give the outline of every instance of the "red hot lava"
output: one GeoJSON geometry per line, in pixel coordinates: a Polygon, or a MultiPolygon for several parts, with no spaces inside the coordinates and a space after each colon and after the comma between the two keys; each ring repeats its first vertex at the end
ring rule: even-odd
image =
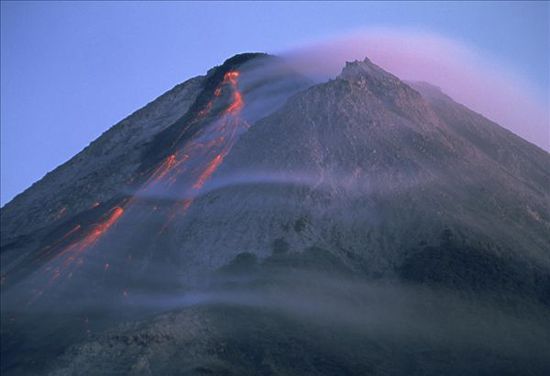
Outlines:
{"type": "MultiPolygon", "coordinates": [[[[93,225],[83,238],[73,243],[64,250],[61,254],[74,250],[81,251],[92,245],[98,241],[100,237],[104,235],[120,218],[124,214],[124,210],[120,207],[115,207],[104,221],[93,225]]],[[[81,225],[77,225],[62,238],[68,237],[77,231],[81,230],[81,225]]]]}
{"type": "MultiPolygon", "coordinates": [[[[222,163],[236,141],[240,129],[246,129],[249,125],[238,116],[244,105],[243,96],[238,87],[239,71],[233,70],[225,73],[223,80],[214,92],[214,97],[198,115],[194,121],[199,121],[211,111],[214,101],[222,100],[222,93],[228,87],[231,91],[231,101],[227,106],[220,118],[205,126],[180,150],[175,151],[166,158],[153,172],[145,184],[143,189],[149,189],[152,185],[162,182],[169,185],[179,180],[183,172],[193,181],[186,186],[195,190],[200,190],[222,163]],[[190,164],[189,168],[179,166],[184,164],[190,164]]],[[[78,232],[83,233],[79,240],[75,240],[58,255],[64,257],[61,265],[54,268],[52,282],[60,276],[65,274],[72,275],[72,270],[65,270],[76,262],[75,267],[81,264],[83,260],[79,254],[87,248],[92,246],[119,221],[134,199],[130,198],[123,201],[113,208],[103,220],[93,225],[88,229],[77,225],[51,247],[57,247],[63,241],[73,237],[78,232]]],[[[175,204],[172,214],[168,215],[168,224],[177,212],[186,211],[192,204],[192,198],[187,198],[175,204]]],[[[111,266],[108,262],[104,268],[106,272],[111,266]]],[[[67,209],[63,207],[59,214],[63,215],[67,209]]],[[[93,208],[100,206],[94,203],[93,208]]]]}
{"type": "Polygon", "coordinates": [[[234,115],[240,111],[244,105],[244,101],[243,100],[242,95],[238,89],[237,85],[237,81],[240,74],[238,71],[229,71],[224,75],[224,79],[223,83],[228,83],[232,86],[233,92],[233,101],[230,105],[226,110],[226,113],[233,114],[234,115]]]}
{"type": "Polygon", "coordinates": [[[194,189],[200,189],[215,171],[223,161],[223,156],[222,154],[218,154],[215,158],[208,163],[207,167],[202,173],[199,177],[198,179],[193,186],[194,189]]]}
{"type": "MultiPolygon", "coordinates": [[[[224,111],[222,118],[215,121],[212,125],[207,127],[184,146],[183,152],[176,152],[172,154],[153,172],[146,185],[146,189],[152,185],[160,182],[173,183],[177,178],[171,175],[179,175],[183,170],[175,168],[188,160],[192,164],[200,164],[189,174],[197,176],[191,188],[200,189],[222,162],[224,157],[235,141],[236,128],[238,128],[241,122],[235,120],[238,114],[244,105],[243,97],[238,88],[238,80],[240,73],[235,70],[225,72],[223,80],[214,92],[214,99],[210,100],[205,107],[198,114],[198,119],[206,116],[213,107],[213,101],[220,97],[224,89],[228,87],[232,92],[232,100],[224,111]],[[212,149],[220,146],[222,150],[210,157],[212,149]],[[205,162],[204,158],[212,158],[205,162]]],[[[185,208],[190,206],[185,204],[185,208]]]]}
{"type": "MultiPolygon", "coordinates": [[[[249,125],[238,116],[244,105],[243,96],[238,87],[238,80],[240,73],[235,70],[225,72],[223,80],[214,92],[214,97],[199,114],[199,118],[205,116],[214,106],[213,102],[221,98],[224,90],[231,90],[231,101],[227,104],[220,117],[209,124],[205,124],[200,131],[185,145],[183,150],[186,156],[189,167],[186,171],[185,179],[191,178],[192,182],[178,187],[187,195],[196,196],[190,193],[188,189],[201,190],[206,183],[222,163],[236,141],[240,129],[247,129],[249,125]]],[[[168,216],[167,221],[159,233],[162,234],[178,212],[183,214],[193,203],[193,198],[187,198],[175,205],[168,216]]],[[[167,182],[173,182],[177,179],[170,177],[167,182]]],[[[179,176],[180,170],[174,173],[179,176]]]]}

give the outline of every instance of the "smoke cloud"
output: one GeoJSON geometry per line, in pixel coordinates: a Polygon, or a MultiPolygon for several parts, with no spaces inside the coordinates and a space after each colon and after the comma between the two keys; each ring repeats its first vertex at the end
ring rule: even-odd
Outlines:
{"type": "Polygon", "coordinates": [[[335,77],[340,72],[346,61],[361,60],[367,57],[376,64],[404,80],[417,81],[425,81],[437,86],[456,101],[485,116],[518,135],[546,150],[550,150],[550,122],[548,93],[542,98],[526,80],[497,61],[486,56],[479,51],[460,42],[437,34],[405,30],[394,30],[380,28],[365,30],[328,40],[313,42],[282,54],[290,61],[294,68],[319,80],[335,77]]]}

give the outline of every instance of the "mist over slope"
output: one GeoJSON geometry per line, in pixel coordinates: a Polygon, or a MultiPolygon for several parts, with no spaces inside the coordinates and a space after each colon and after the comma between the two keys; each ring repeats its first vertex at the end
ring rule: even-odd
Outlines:
{"type": "Polygon", "coordinates": [[[456,102],[428,83],[406,83],[367,60],[347,63],[337,78],[316,85],[293,70],[283,60],[263,54],[242,54],[170,91],[108,131],[85,150],[2,208],[2,370],[8,374],[210,374],[483,374],[504,372],[542,374],[548,371],[550,291],[550,155],[456,102]]]}
{"type": "Polygon", "coordinates": [[[439,87],[456,101],[481,114],[523,138],[547,151],[550,151],[548,91],[546,87],[535,88],[541,83],[527,81],[522,75],[503,61],[459,40],[447,37],[433,32],[414,29],[401,29],[374,27],[327,39],[311,42],[283,53],[292,65],[304,74],[328,78],[336,78],[346,61],[362,60],[366,55],[379,66],[404,80],[429,82],[439,87]]]}

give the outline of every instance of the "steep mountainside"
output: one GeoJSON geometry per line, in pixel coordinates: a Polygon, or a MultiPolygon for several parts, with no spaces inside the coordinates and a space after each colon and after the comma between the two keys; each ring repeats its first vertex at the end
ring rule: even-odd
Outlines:
{"type": "Polygon", "coordinates": [[[261,54],[242,54],[179,86],[119,124],[70,161],[2,208],[2,370],[11,374],[200,374],[376,375],[547,374],[550,337],[550,155],[449,98],[437,88],[425,83],[406,83],[367,60],[348,63],[337,78],[315,85],[286,66],[283,60],[261,54]]]}
{"type": "Polygon", "coordinates": [[[113,127],[69,161],[49,173],[42,179],[3,207],[1,212],[2,218],[2,248],[19,237],[27,236],[54,222],[59,222],[90,208],[95,204],[110,200],[134,177],[140,164],[140,156],[155,135],[171,125],[185,114],[200,92],[205,81],[205,77],[196,77],[176,86],[143,108],[137,111],[113,127]]]}
{"type": "Polygon", "coordinates": [[[212,180],[212,185],[219,188],[197,200],[173,235],[182,263],[205,263],[216,268],[241,251],[267,256],[275,239],[281,239],[297,250],[310,246],[319,246],[329,249],[357,268],[358,261],[379,273],[392,272],[417,245],[437,245],[444,230],[451,231],[460,243],[482,248],[494,256],[511,258],[547,267],[550,260],[548,254],[550,215],[548,186],[550,182],[549,157],[547,153],[522,140],[480,116],[451,101],[444,108],[433,106],[411,87],[366,61],[349,64],[338,79],[311,88],[295,96],[281,110],[258,122],[242,137],[212,180]],[[502,146],[489,145],[494,151],[486,151],[479,144],[489,139],[502,146]],[[500,156],[493,155],[500,150],[510,150],[500,156]],[[463,123],[457,117],[460,110],[464,117],[463,123]]]}
{"type": "MultiPolygon", "coordinates": [[[[261,54],[242,54],[229,59],[221,66],[210,70],[205,77],[198,77],[178,86],[112,128],[71,160],[46,176],[2,209],[2,272],[4,281],[10,284],[31,273],[67,248],[87,248],[109,232],[109,228],[124,217],[136,217],[125,212],[131,209],[138,212],[140,203],[147,205],[148,195],[158,195],[167,179],[179,179],[175,185],[163,194],[171,194],[170,190],[182,193],[192,185],[197,192],[214,171],[224,155],[228,153],[242,131],[247,129],[254,120],[276,109],[291,94],[310,84],[306,79],[284,67],[278,59],[261,54]],[[188,171],[182,175],[182,163],[188,171]],[[244,73],[240,79],[237,67],[244,73]],[[243,97],[248,105],[243,108],[243,97]]],[[[140,221],[148,233],[155,232],[148,221],[140,221]]],[[[150,205],[145,210],[150,211],[157,205],[150,205]]]]}

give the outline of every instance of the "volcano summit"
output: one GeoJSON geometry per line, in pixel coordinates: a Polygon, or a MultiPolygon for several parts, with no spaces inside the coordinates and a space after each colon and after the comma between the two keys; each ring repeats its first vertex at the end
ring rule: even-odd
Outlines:
{"type": "Polygon", "coordinates": [[[2,374],[95,375],[118,374],[155,375],[381,375],[546,374],[550,373],[550,154],[454,101],[435,86],[422,82],[405,82],[368,60],[347,63],[338,77],[320,84],[293,70],[282,58],[249,52],[234,56],[204,75],[182,83],[114,126],[73,158],[45,176],[1,209],[2,328],[2,374]]]}

